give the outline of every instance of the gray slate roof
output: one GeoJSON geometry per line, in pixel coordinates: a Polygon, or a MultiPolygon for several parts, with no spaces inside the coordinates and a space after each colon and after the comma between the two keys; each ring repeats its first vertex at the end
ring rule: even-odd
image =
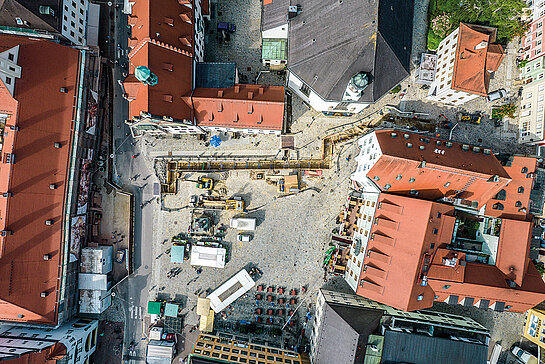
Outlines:
{"type": "Polygon", "coordinates": [[[272,2],[263,6],[262,13],[262,30],[264,31],[272,29],[284,24],[288,24],[288,8],[290,4],[290,0],[272,0],[272,2]]]}
{"type": "Polygon", "coordinates": [[[386,330],[385,335],[382,359],[382,363],[398,363],[427,364],[431,363],[452,364],[486,364],[488,348],[486,345],[471,343],[424,335],[386,330]]]}
{"type": "Polygon", "coordinates": [[[365,347],[369,335],[379,326],[382,315],[382,310],[373,310],[339,304],[325,302],[323,310],[323,319],[320,331],[316,340],[317,349],[314,364],[358,364],[363,363],[365,352],[365,347]]]}
{"type": "Polygon", "coordinates": [[[0,0],[0,25],[5,26],[17,27],[43,30],[54,33],[56,32],[61,33],[62,1],[60,0],[0,0]],[[39,11],[40,6],[50,6],[54,12],[54,15],[42,14],[39,11]],[[19,17],[24,21],[28,22],[28,27],[19,25],[18,26],[15,17],[19,17]]]}
{"type": "Polygon", "coordinates": [[[374,102],[409,75],[413,20],[414,0],[298,0],[298,4],[302,5],[302,12],[290,21],[288,65],[289,69],[326,100],[341,100],[350,78],[361,71],[370,73],[372,82],[364,91],[360,102],[374,102]]]}

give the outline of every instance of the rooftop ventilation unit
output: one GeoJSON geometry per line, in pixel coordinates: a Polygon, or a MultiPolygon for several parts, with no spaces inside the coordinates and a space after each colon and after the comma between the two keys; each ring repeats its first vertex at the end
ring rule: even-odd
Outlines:
{"type": "Polygon", "coordinates": [[[292,19],[302,12],[302,6],[300,5],[291,5],[289,6],[288,7],[288,19],[292,19]]]}

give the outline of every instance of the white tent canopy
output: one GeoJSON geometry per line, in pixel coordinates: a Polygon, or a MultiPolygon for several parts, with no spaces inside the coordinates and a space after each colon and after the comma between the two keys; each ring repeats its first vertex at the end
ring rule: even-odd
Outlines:
{"type": "Polygon", "coordinates": [[[221,268],[225,268],[225,263],[226,251],[224,248],[220,248],[197,246],[193,246],[191,250],[191,265],[204,266],[208,267],[221,268]]]}

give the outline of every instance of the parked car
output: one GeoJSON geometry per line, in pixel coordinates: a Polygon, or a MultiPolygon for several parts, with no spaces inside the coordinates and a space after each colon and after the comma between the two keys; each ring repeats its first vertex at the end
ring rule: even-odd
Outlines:
{"type": "Polygon", "coordinates": [[[505,89],[499,89],[499,90],[489,93],[486,98],[488,103],[489,102],[490,102],[498,100],[506,97],[507,95],[507,93],[505,89]]]}
{"type": "Polygon", "coordinates": [[[249,242],[251,239],[251,235],[247,234],[239,233],[237,236],[237,240],[240,242],[249,242]]]}
{"type": "Polygon", "coordinates": [[[512,352],[522,363],[527,364],[537,364],[537,358],[533,355],[517,346],[512,347],[512,352]]]}

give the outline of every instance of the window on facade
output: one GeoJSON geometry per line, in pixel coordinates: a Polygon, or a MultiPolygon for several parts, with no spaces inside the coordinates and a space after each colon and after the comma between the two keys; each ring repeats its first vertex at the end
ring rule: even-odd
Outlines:
{"type": "Polygon", "coordinates": [[[418,301],[422,301],[423,299],[423,295],[418,295],[417,299],[418,301]]]}
{"type": "Polygon", "coordinates": [[[524,187],[520,186],[519,188],[518,186],[518,193],[524,193],[525,190],[524,187]]]}
{"type": "Polygon", "coordinates": [[[310,94],[310,88],[307,84],[303,83],[300,88],[300,90],[304,95],[308,97],[310,94]]]}
{"type": "Polygon", "coordinates": [[[499,203],[494,203],[496,204],[493,204],[492,208],[496,210],[504,210],[504,208],[503,204],[499,203]]]}
{"type": "Polygon", "coordinates": [[[436,228],[435,227],[432,231],[433,234],[436,235],[438,234],[438,229],[436,228]]]}
{"type": "Polygon", "coordinates": [[[445,285],[441,288],[443,289],[447,289],[451,287],[451,285],[445,285]]]}
{"type": "Polygon", "coordinates": [[[522,202],[520,201],[516,201],[515,206],[516,207],[520,208],[521,206],[522,208],[522,202]]]}

